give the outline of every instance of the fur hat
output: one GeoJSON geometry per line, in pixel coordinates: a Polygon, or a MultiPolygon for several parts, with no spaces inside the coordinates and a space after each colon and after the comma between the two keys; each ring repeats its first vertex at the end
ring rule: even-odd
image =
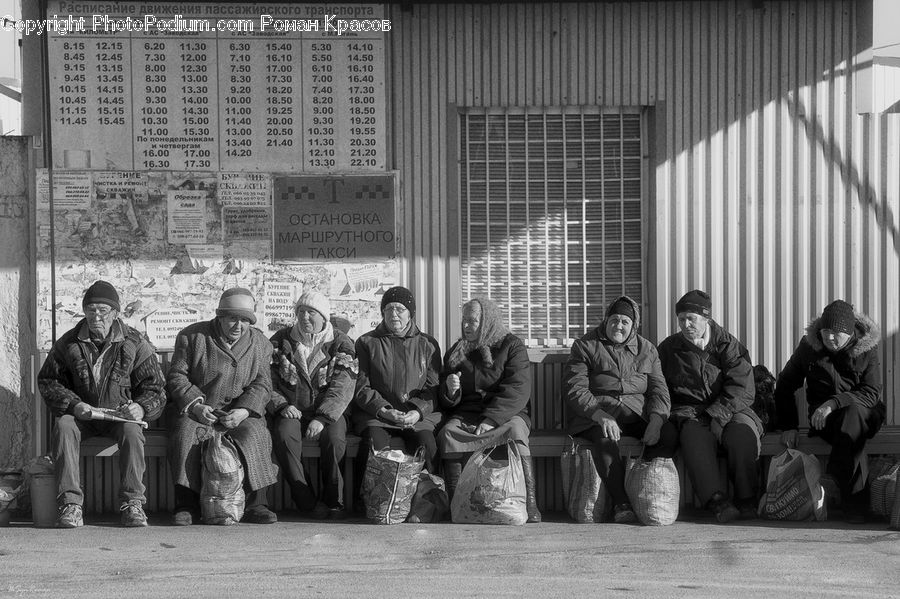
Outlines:
{"type": "Polygon", "coordinates": [[[320,314],[326,322],[329,321],[331,314],[331,308],[329,299],[323,294],[313,291],[306,291],[297,300],[294,307],[294,313],[297,314],[301,307],[306,307],[311,308],[320,314]]]}
{"type": "Polygon", "coordinates": [[[387,290],[382,297],[380,307],[381,313],[391,303],[399,303],[403,305],[408,309],[412,316],[415,316],[416,308],[416,304],[414,296],[410,290],[401,286],[396,286],[387,290]]]}
{"type": "Polygon", "coordinates": [[[826,306],[822,314],[821,321],[821,328],[843,333],[850,334],[854,332],[856,321],[856,315],[852,305],[842,300],[835,300],[826,306]]]}
{"type": "Polygon", "coordinates": [[[120,310],[119,296],[112,284],[102,280],[98,280],[87,289],[83,298],[82,307],[92,304],[105,304],[118,311],[120,310]]]}
{"type": "Polygon", "coordinates": [[[251,324],[256,324],[257,320],[255,313],[256,306],[255,301],[250,291],[244,288],[236,287],[224,291],[221,296],[218,307],[215,312],[218,317],[231,315],[240,317],[247,318],[251,324]]]}
{"type": "Polygon", "coordinates": [[[695,289],[687,293],[679,299],[675,306],[675,313],[689,312],[699,314],[707,318],[711,318],[711,300],[710,295],[703,291],[695,289]]]}

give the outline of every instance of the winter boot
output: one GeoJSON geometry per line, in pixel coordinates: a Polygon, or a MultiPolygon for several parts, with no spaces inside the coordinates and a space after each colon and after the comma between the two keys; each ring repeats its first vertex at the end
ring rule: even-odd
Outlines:
{"type": "Polygon", "coordinates": [[[451,500],[456,489],[463,466],[462,461],[458,459],[445,459],[443,462],[443,471],[446,490],[449,499],[451,500]]]}
{"type": "Polygon", "coordinates": [[[526,505],[528,517],[527,523],[541,523],[542,517],[537,505],[535,494],[535,482],[534,467],[532,457],[530,456],[522,456],[522,463],[526,488],[526,505]]]}

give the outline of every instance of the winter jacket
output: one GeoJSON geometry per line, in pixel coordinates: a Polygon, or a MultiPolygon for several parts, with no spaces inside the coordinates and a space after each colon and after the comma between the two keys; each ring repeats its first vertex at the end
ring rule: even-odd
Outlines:
{"type": "Polygon", "coordinates": [[[477,419],[485,419],[497,426],[505,424],[518,414],[530,428],[528,409],[531,392],[531,365],[525,345],[518,337],[510,333],[490,346],[490,351],[493,364],[488,365],[478,350],[467,353],[464,361],[451,367],[448,360],[461,340],[452,346],[445,356],[441,388],[441,405],[447,408],[448,416],[473,417],[477,419]],[[460,373],[460,389],[450,396],[443,382],[450,373],[460,373]]]}
{"type": "Polygon", "coordinates": [[[262,332],[252,327],[230,348],[224,341],[217,323],[214,319],[187,326],[178,334],[167,377],[167,391],[181,413],[176,419],[169,436],[169,459],[175,484],[192,487],[197,492],[200,488],[200,465],[199,452],[194,449],[202,432],[197,428],[206,428],[188,417],[185,410],[198,397],[211,407],[229,410],[244,408],[251,414],[238,428],[242,431],[229,434],[245,458],[247,467],[246,476],[252,490],[276,483],[277,469],[271,458],[271,441],[264,418],[272,391],[270,371],[272,346],[262,332]]]}
{"type": "Polygon", "coordinates": [[[735,413],[743,413],[755,423],[759,432],[763,431],[762,422],[752,409],[755,393],[755,386],[752,367],[747,350],[738,340],[714,321],[709,319],[710,335],[705,349],[700,349],[679,332],[669,336],[658,347],[663,372],[668,386],[672,404],[672,416],[677,419],[684,418],[697,418],[715,406],[716,414],[728,414],[725,425],[735,413]]]}
{"type": "Polygon", "coordinates": [[[373,330],[361,336],[356,342],[356,351],[359,367],[354,403],[356,408],[352,413],[354,431],[359,435],[367,426],[386,426],[375,416],[381,408],[395,409],[406,412],[415,409],[420,412],[421,420],[417,425],[418,429],[432,429],[441,419],[440,413],[435,411],[441,361],[441,355],[437,341],[427,334],[420,332],[415,322],[411,323],[408,332],[402,337],[394,336],[382,322],[373,330]]]}
{"type": "Polygon", "coordinates": [[[76,403],[83,402],[95,407],[116,408],[130,400],[140,405],[145,413],[144,420],[154,420],[159,417],[166,402],[164,387],[165,382],[152,345],[143,338],[139,332],[117,319],[113,323],[101,353],[90,339],[86,320],[81,321],[54,344],[38,375],[38,384],[41,395],[54,416],[71,414],[76,403]]]}
{"type": "Polygon", "coordinates": [[[880,333],[874,321],[864,314],[857,313],[854,335],[845,347],[834,353],[826,349],[821,337],[821,318],[814,319],[808,326],[804,336],[777,378],[775,396],[778,412],[778,427],[784,430],[797,429],[798,418],[794,394],[806,381],[806,396],[809,416],[825,401],[835,400],[840,408],[855,404],[879,411],[883,420],[886,410],[882,395],[882,379],[878,348],[880,333]]]}
{"type": "Polygon", "coordinates": [[[273,350],[271,366],[271,374],[273,389],[269,411],[275,413],[279,412],[289,405],[296,406],[308,419],[316,419],[326,425],[332,424],[347,411],[353,398],[358,370],[354,344],[348,336],[335,328],[333,340],[323,343],[321,350],[325,358],[313,367],[308,374],[296,368],[294,360],[298,342],[290,336],[293,327],[286,327],[275,333],[270,340],[273,350]]]}
{"type": "Polygon", "coordinates": [[[624,343],[616,344],[606,337],[606,319],[596,328],[573,343],[563,376],[563,392],[567,409],[567,431],[573,435],[595,426],[603,416],[614,418],[629,411],[647,421],[651,414],[657,414],[665,420],[669,418],[670,404],[669,393],[662,372],[657,350],[651,342],[637,334],[640,323],[640,314],[638,305],[627,297],[635,312],[632,333],[624,343]]]}

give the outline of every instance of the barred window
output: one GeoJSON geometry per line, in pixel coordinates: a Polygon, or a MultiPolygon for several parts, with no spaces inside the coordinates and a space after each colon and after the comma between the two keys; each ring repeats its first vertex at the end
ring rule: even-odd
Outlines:
{"type": "Polygon", "coordinates": [[[599,322],[609,301],[625,293],[642,304],[644,287],[642,118],[639,111],[603,110],[596,106],[536,109],[464,109],[460,114],[460,226],[461,276],[463,296],[486,295],[503,307],[512,330],[527,340],[529,346],[566,346],[599,322]]]}

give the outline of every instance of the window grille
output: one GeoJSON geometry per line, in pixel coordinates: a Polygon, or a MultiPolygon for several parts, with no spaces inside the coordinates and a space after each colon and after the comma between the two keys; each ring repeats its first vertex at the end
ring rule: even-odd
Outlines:
{"type": "Polygon", "coordinates": [[[460,215],[461,285],[464,299],[483,294],[497,302],[507,316],[510,328],[531,346],[566,346],[601,320],[607,303],[623,293],[643,303],[644,287],[642,118],[639,111],[609,111],[587,107],[550,109],[467,109],[460,113],[460,215]]]}

